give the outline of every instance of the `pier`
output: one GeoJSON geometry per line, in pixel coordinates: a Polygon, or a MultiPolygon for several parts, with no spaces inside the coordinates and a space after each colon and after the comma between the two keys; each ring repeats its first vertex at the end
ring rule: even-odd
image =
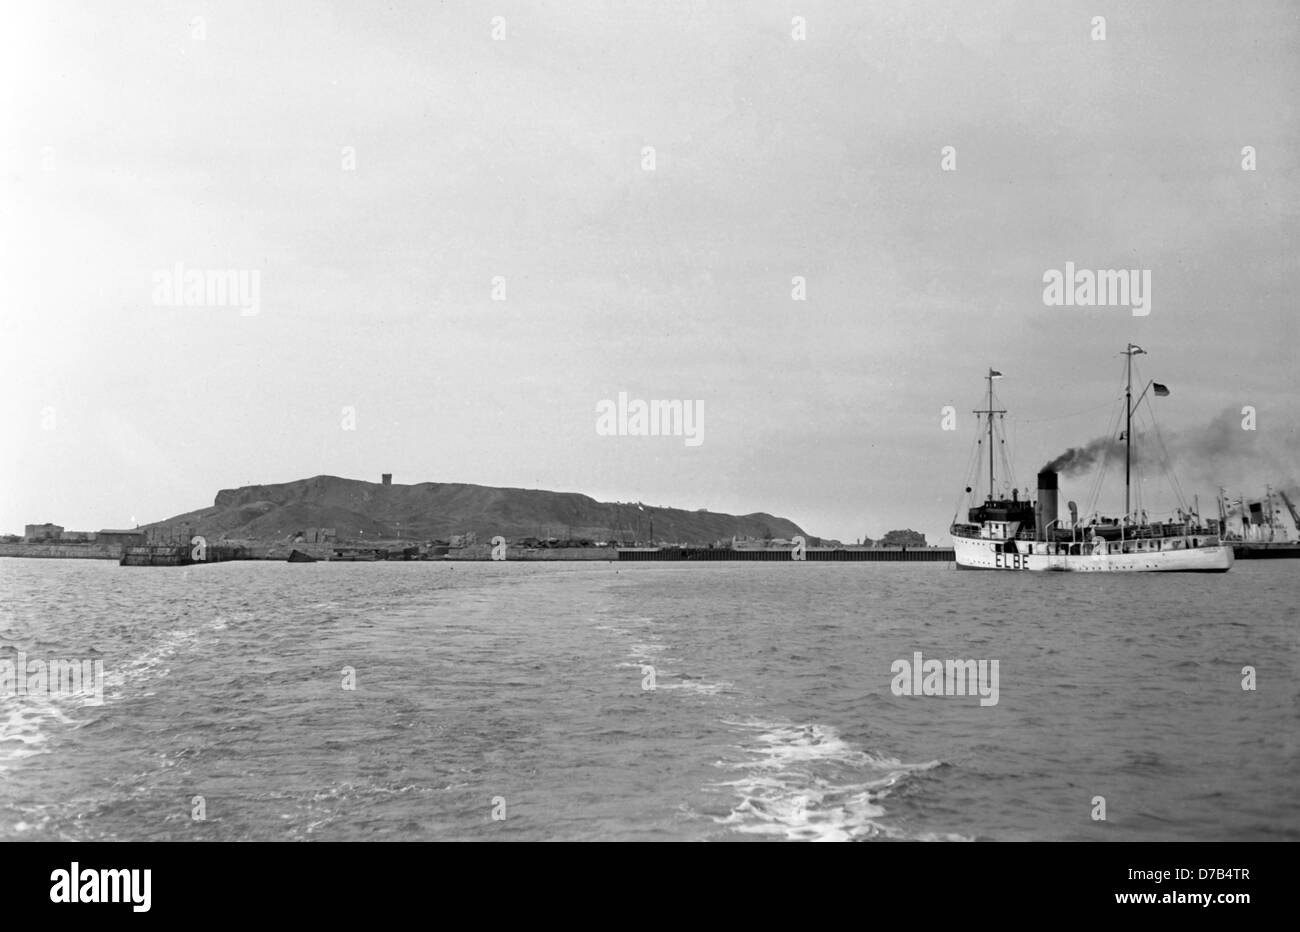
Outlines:
{"type": "Polygon", "coordinates": [[[251,559],[243,546],[208,545],[201,551],[204,559],[194,559],[195,549],[188,545],[165,545],[135,546],[125,548],[120,560],[120,566],[183,566],[251,559]]]}

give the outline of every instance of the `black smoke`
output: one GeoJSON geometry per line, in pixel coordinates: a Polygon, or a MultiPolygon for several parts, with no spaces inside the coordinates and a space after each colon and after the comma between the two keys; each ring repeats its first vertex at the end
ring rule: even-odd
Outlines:
{"type": "Polygon", "coordinates": [[[1201,487],[1212,496],[1219,486],[1226,486],[1230,498],[1245,497],[1250,500],[1263,499],[1266,484],[1271,484],[1275,492],[1281,488],[1299,507],[1297,473],[1300,468],[1300,435],[1293,413],[1273,406],[1260,406],[1253,430],[1242,429],[1247,422],[1241,406],[1234,405],[1226,408],[1199,429],[1181,431],[1167,439],[1170,455],[1183,483],[1201,487]]]}
{"type": "MultiPolygon", "coordinates": [[[[1203,500],[1216,494],[1218,486],[1226,486],[1233,498],[1243,493],[1251,497],[1262,497],[1266,482],[1283,489],[1299,507],[1300,482],[1296,478],[1300,463],[1300,431],[1291,412],[1263,408],[1253,431],[1243,429],[1244,415],[1240,405],[1228,406],[1199,428],[1163,431],[1169,461],[1188,494],[1199,491],[1203,500]]],[[[1072,447],[1047,462],[1043,469],[1052,469],[1065,476],[1077,475],[1100,465],[1123,464],[1125,442],[1117,436],[1096,438],[1081,446],[1072,447]]],[[[1154,464],[1164,458],[1152,432],[1136,435],[1131,457],[1134,464],[1154,464]]]]}
{"type": "MultiPolygon", "coordinates": [[[[1073,476],[1086,471],[1102,463],[1122,462],[1124,458],[1125,442],[1121,439],[1110,437],[1100,437],[1092,440],[1082,446],[1070,448],[1047,462],[1040,471],[1054,471],[1065,476],[1073,476]]],[[[1138,449],[1133,449],[1131,459],[1135,464],[1139,462],[1138,449]]]]}

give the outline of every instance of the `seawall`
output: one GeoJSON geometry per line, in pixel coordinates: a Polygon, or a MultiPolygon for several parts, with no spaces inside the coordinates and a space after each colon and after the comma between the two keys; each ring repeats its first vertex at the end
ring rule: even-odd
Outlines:
{"type": "Polygon", "coordinates": [[[105,546],[89,543],[64,543],[56,544],[20,543],[0,543],[0,556],[43,558],[120,560],[122,553],[121,545],[105,546]]]}
{"type": "MultiPolygon", "coordinates": [[[[658,550],[623,550],[619,552],[619,561],[755,561],[796,562],[791,549],[772,549],[734,550],[718,548],[666,548],[658,550]]],[[[806,562],[954,562],[955,556],[953,548],[910,548],[808,549],[804,553],[806,562]]]]}

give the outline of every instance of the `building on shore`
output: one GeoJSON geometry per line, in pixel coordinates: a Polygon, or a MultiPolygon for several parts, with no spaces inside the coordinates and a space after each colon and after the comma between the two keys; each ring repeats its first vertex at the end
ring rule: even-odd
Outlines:
{"type": "Polygon", "coordinates": [[[59,540],[64,531],[64,527],[50,523],[30,524],[25,526],[24,540],[28,542],[59,540]]]}

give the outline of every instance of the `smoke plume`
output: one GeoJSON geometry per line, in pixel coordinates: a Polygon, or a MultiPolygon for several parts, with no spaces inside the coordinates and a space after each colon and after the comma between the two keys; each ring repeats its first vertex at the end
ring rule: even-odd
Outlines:
{"type": "MultiPolygon", "coordinates": [[[[1266,483],[1285,490],[1296,504],[1300,486],[1297,482],[1297,466],[1300,462],[1300,434],[1289,412],[1262,411],[1257,423],[1245,421],[1241,407],[1229,406],[1210,420],[1204,427],[1164,432],[1164,444],[1172,468],[1189,494],[1195,490],[1213,493],[1220,485],[1252,497],[1262,497],[1266,483]],[[1255,429],[1243,428],[1249,422],[1255,429]]],[[[1102,464],[1124,463],[1124,441],[1115,437],[1098,437],[1081,446],[1072,447],[1052,459],[1043,467],[1067,476],[1077,475],[1102,464]]],[[[1164,457],[1151,432],[1137,436],[1136,429],[1132,454],[1134,464],[1157,464],[1164,457]]]]}
{"type": "MultiPolygon", "coordinates": [[[[1066,476],[1078,475],[1102,463],[1123,461],[1125,446],[1124,441],[1113,437],[1098,437],[1079,447],[1072,447],[1050,460],[1040,471],[1054,471],[1066,476]]],[[[1139,450],[1134,448],[1131,455],[1132,460],[1135,464],[1140,461],[1139,450]]]]}

